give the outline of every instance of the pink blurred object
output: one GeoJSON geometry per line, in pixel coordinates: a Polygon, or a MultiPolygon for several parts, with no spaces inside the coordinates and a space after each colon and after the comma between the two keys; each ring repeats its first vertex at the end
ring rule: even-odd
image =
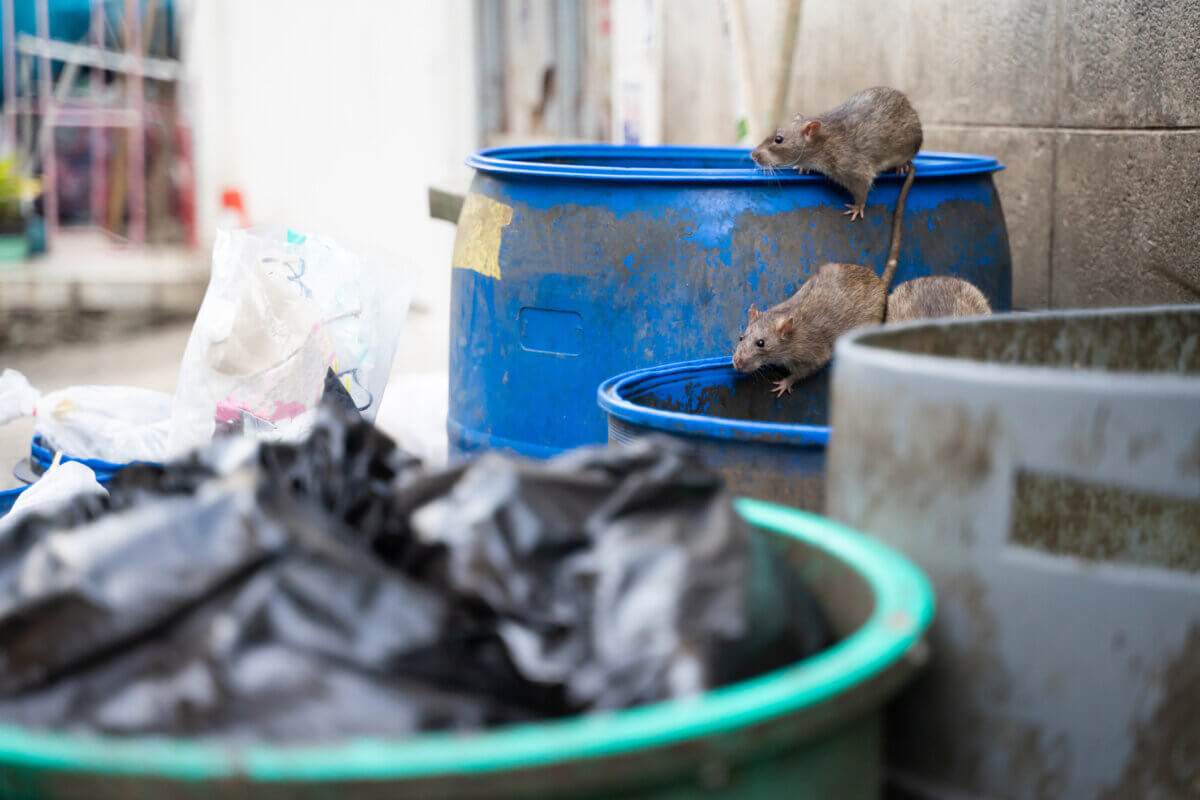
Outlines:
{"type": "Polygon", "coordinates": [[[243,412],[269,422],[275,422],[294,419],[307,410],[303,404],[294,401],[282,403],[269,401],[274,408],[270,413],[264,413],[259,409],[259,405],[235,401],[223,401],[218,403],[215,418],[218,422],[229,423],[241,418],[243,412]]]}

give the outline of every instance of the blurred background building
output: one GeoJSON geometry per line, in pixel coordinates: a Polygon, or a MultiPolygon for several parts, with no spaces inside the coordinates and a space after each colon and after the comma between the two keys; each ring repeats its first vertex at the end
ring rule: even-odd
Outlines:
{"type": "Polygon", "coordinates": [[[464,156],[481,146],[556,140],[728,145],[752,142],[781,114],[821,111],[866,85],[889,84],[908,92],[925,121],[926,147],[997,155],[1007,166],[998,180],[1011,238],[1018,309],[1193,301],[1200,276],[1200,19],[1200,1],[1148,4],[1126,0],[966,3],[932,0],[896,3],[777,0],[452,0],[437,3],[291,0],[3,0],[3,155],[15,173],[41,183],[11,227],[33,251],[9,248],[0,269],[0,347],[24,348],[65,337],[94,337],[163,320],[188,319],[202,297],[213,230],[225,219],[327,232],[348,244],[382,248],[412,269],[419,313],[430,315],[431,332],[444,330],[453,226],[429,217],[430,185],[465,186],[464,156]]]}

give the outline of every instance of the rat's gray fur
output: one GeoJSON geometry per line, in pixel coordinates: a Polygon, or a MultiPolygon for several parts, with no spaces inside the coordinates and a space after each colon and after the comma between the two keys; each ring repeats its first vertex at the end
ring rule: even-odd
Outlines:
{"type": "Polygon", "coordinates": [[[874,87],[855,94],[840,106],[813,117],[798,115],[788,124],[771,133],[752,153],[753,160],[762,168],[791,168],[820,172],[849,191],[853,197],[852,216],[861,216],[867,195],[876,175],[887,169],[901,168],[915,157],[923,141],[922,127],[917,113],[903,93],[888,87],[874,87]],[[775,137],[782,137],[782,143],[775,143],[775,137]]]}
{"type": "Polygon", "coordinates": [[[887,285],[871,270],[858,264],[830,263],[822,266],[792,297],[761,313],[751,306],[750,323],[738,342],[733,359],[734,367],[743,372],[752,372],[768,365],[783,366],[789,375],[776,384],[776,392],[789,391],[794,383],[820,368],[832,358],[833,343],[841,334],[858,327],[879,323],[884,313],[887,285]]]}
{"type": "Polygon", "coordinates": [[[733,357],[733,367],[743,372],[752,372],[768,365],[783,366],[789,375],[775,384],[776,393],[789,392],[794,383],[819,369],[832,358],[833,344],[839,336],[853,329],[882,322],[886,311],[887,293],[896,272],[901,241],[901,225],[907,198],[915,177],[915,169],[910,169],[896,203],[888,255],[882,277],[864,266],[842,263],[825,264],[793,296],[761,313],[752,305],[750,309],[750,322],[740,338],[733,357]]]}
{"type": "Polygon", "coordinates": [[[951,317],[982,316],[991,314],[991,308],[986,298],[976,286],[962,279],[945,276],[928,276],[908,281],[898,285],[887,299],[886,322],[891,323],[920,319],[951,317]]]}

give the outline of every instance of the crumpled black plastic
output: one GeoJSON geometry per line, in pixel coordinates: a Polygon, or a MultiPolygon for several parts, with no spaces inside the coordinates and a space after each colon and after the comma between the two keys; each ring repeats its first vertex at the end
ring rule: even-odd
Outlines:
{"type": "Polygon", "coordinates": [[[811,596],[746,529],[718,480],[681,444],[665,439],[576,451],[545,463],[490,454],[450,470],[427,470],[374,428],[327,397],[318,424],[303,443],[251,445],[239,438],[220,440],[184,461],[163,466],[135,465],[116,475],[108,498],[84,498],[52,514],[30,516],[0,537],[0,721],[40,727],[119,734],[169,734],[224,740],[326,741],[350,735],[401,735],[423,730],[467,729],[632,705],[687,695],[801,659],[830,643],[825,621],[811,596]]]}

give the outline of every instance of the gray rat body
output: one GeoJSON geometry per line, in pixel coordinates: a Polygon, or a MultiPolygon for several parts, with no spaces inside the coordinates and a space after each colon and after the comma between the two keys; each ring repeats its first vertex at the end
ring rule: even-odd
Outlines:
{"type": "Polygon", "coordinates": [[[859,327],[879,323],[884,313],[886,298],[886,283],[870,269],[859,265],[843,263],[830,263],[824,265],[790,298],[760,313],[752,305],[750,309],[750,322],[738,343],[732,365],[741,372],[751,372],[768,365],[782,366],[789,374],[774,384],[774,391],[780,395],[791,390],[792,385],[831,361],[834,341],[842,334],[859,327]]]}
{"type": "Polygon", "coordinates": [[[887,292],[897,268],[901,236],[901,224],[907,197],[916,173],[910,170],[897,199],[888,257],[881,277],[865,266],[842,263],[825,264],[791,297],[761,313],[752,305],[750,309],[749,324],[739,339],[733,358],[733,367],[742,372],[753,372],[767,365],[783,366],[789,374],[774,384],[774,391],[779,395],[790,391],[794,384],[831,361],[834,342],[844,333],[862,326],[878,324],[883,321],[888,301],[887,292]]]}
{"type": "Polygon", "coordinates": [[[945,276],[930,276],[916,279],[899,284],[887,299],[885,322],[892,323],[921,319],[991,315],[991,307],[982,292],[972,284],[962,279],[945,276]]]}
{"type": "Polygon", "coordinates": [[[919,150],[923,140],[922,126],[916,111],[903,93],[889,87],[874,87],[855,94],[840,106],[813,117],[807,117],[797,114],[789,125],[780,128],[766,138],[751,154],[755,163],[764,168],[796,168],[802,172],[809,170],[819,172],[848,190],[854,199],[847,212],[852,220],[863,216],[865,201],[876,175],[883,171],[894,168],[905,171],[919,150]]]}

